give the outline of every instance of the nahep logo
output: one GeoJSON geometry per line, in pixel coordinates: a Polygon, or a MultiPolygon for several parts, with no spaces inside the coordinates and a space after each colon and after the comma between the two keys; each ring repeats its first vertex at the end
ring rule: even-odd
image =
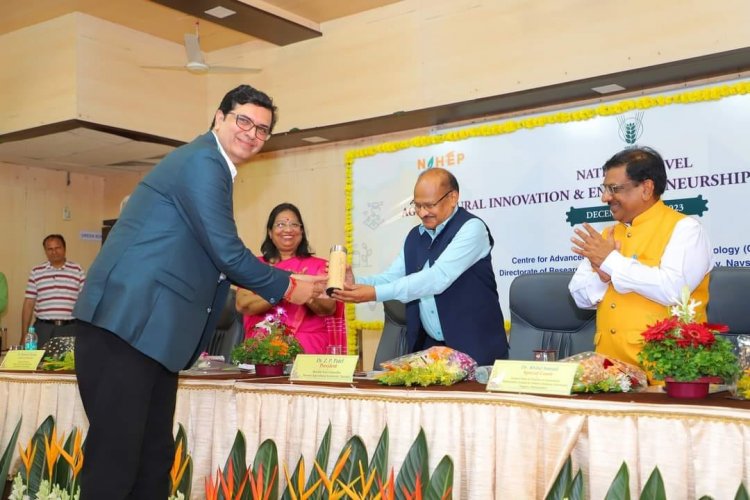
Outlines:
{"type": "Polygon", "coordinates": [[[457,152],[451,151],[443,155],[417,159],[417,168],[421,170],[434,168],[438,167],[443,168],[458,165],[464,161],[466,155],[462,152],[457,152]]]}

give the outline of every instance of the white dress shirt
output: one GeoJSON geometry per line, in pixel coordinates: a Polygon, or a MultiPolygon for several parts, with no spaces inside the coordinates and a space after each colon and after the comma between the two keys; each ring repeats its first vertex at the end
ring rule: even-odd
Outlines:
{"type": "MultiPolygon", "coordinates": [[[[464,272],[490,253],[491,248],[487,228],[479,218],[472,218],[464,223],[431,267],[428,260],[420,271],[407,275],[405,269],[405,258],[403,246],[399,255],[387,270],[379,275],[356,278],[356,283],[375,286],[376,301],[397,300],[405,303],[419,298],[420,319],[425,332],[436,340],[443,341],[444,337],[438,314],[435,296],[445,291],[464,272]]],[[[431,231],[420,224],[419,228],[420,234],[427,233],[434,241],[457,212],[457,207],[448,219],[431,231]]]]}
{"type": "MultiPolygon", "coordinates": [[[[711,244],[701,224],[693,217],[685,217],[676,224],[658,267],[651,267],[643,264],[616,251],[611,252],[601,265],[601,270],[611,276],[611,282],[615,290],[622,294],[633,292],[660,304],[668,306],[676,304],[680,299],[682,287],[686,285],[693,291],[713,267],[711,244]]],[[[609,284],[602,282],[598,274],[594,272],[588,259],[584,259],[576,271],[569,285],[569,290],[579,308],[594,309],[603,298],[609,284]]]]}

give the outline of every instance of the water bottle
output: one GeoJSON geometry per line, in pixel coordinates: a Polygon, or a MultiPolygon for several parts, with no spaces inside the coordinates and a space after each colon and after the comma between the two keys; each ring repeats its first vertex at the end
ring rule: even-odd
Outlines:
{"type": "Polygon", "coordinates": [[[38,337],[35,331],[34,326],[29,326],[28,331],[26,335],[24,347],[25,350],[37,350],[38,342],[38,337]]]}
{"type": "Polygon", "coordinates": [[[341,290],[344,288],[344,284],[346,272],[347,258],[347,249],[342,245],[335,245],[331,247],[329,255],[328,272],[328,281],[326,289],[326,292],[330,297],[335,290],[341,290]]]}

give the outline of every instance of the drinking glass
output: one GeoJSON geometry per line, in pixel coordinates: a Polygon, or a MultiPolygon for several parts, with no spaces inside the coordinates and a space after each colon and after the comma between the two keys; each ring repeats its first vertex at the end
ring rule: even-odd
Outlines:
{"type": "Polygon", "coordinates": [[[545,361],[543,362],[552,361],[557,361],[557,350],[551,349],[538,349],[533,351],[534,355],[534,361],[545,361]]]}
{"type": "Polygon", "coordinates": [[[328,354],[335,355],[339,355],[343,354],[342,349],[342,347],[338,345],[328,345],[326,348],[326,353],[328,354]]]}
{"type": "Polygon", "coordinates": [[[326,349],[326,353],[329,354],[339,355],[345,353],[346,337],[346,323],[344,318],[331,316],[325,318],[325,322],[328,336],[328,341],[326,349]]]}

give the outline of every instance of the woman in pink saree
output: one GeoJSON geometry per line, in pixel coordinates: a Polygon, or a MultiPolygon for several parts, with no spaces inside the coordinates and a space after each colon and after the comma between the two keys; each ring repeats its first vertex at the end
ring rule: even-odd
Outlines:
{"type": "MultiPolygon", "coordinates": [[[[294,204],[282,203],[273,209],[268,217],[266,237],[261,246],[261,260],[278,268],[301,274],[321,275],[326,273],[327,260],[313,256],[308,242],[300,212],[294,204]]],[[[277,307],[282,307],[286,314],[286,322],[301,344],[306,354],[315,354],[326,353],[329,345],[343,343],[343,353],[346,353],[346,337],[344,329],[344,304],[331,299],[315,297],[302,306],[281,301],[277,307]],[[337,333],[341,338],[333,338],[337,333]]],[[[236,309],[244,315],[245,338],[255,335],[254,328],[274,307],[256,294],[244,289],[237,289],[236,309]]]]}

